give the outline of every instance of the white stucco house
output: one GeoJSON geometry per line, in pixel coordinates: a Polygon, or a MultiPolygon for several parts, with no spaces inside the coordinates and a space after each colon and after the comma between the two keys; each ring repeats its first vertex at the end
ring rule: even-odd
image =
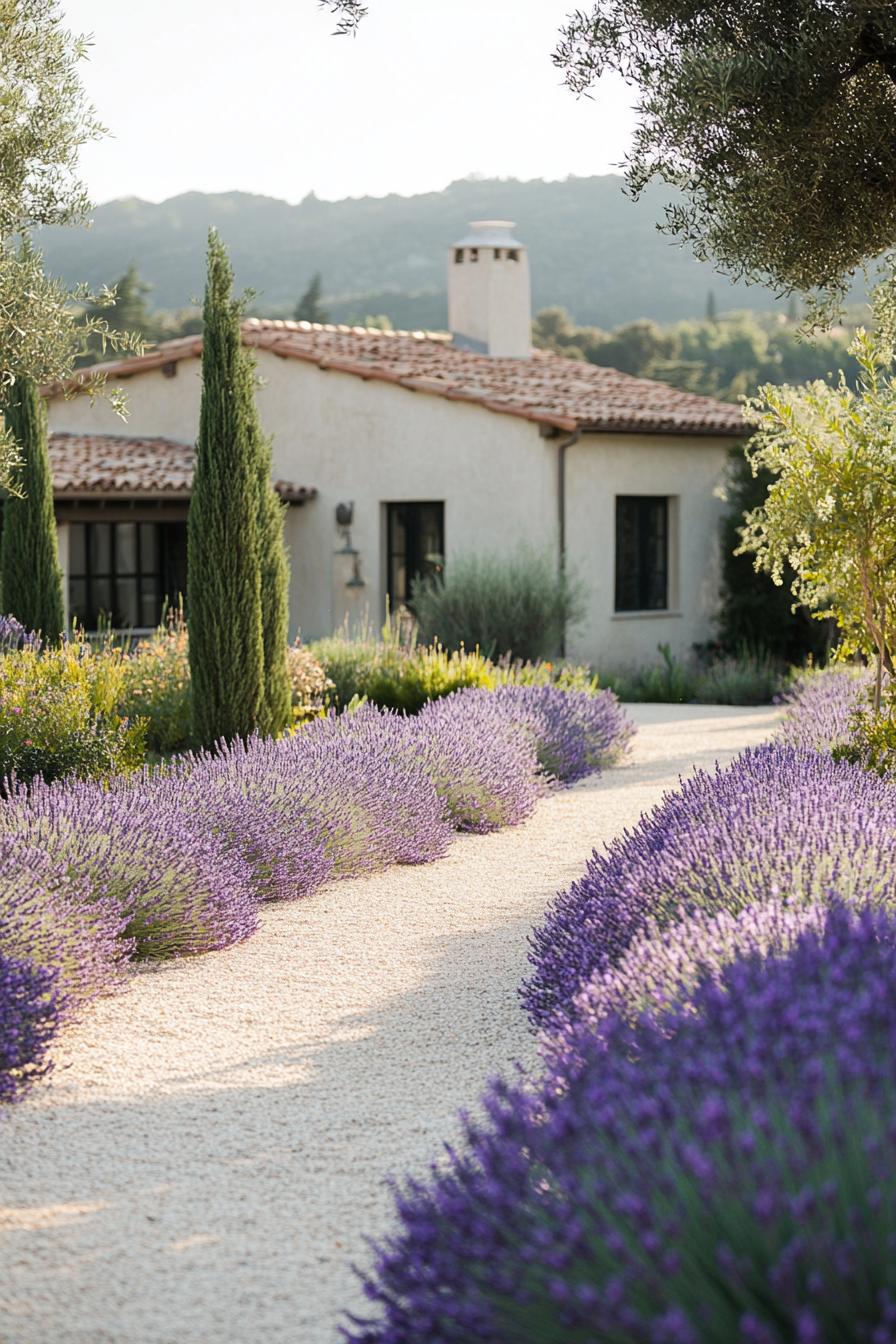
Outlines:
{"type": "MultiPolygon", "coordinates": [[[[527,250],[506,222],[478,222],[448,253],[450,333],[400,332],[271,320],[246,320],[242,335],[258,361],[260,419],[272,437],[277,487],[289,504],[285,533],[293,564],[290,604],[292,630],[312,639],[364,615],[381,622],[387,594],[394,606],[408,598],[412,576],[446,566],[463,551],[510,551],[522,541],[560,557],[588,584],[588,619],[569,635],[567,654],[609,667],[652,657],[660,641],[680,652],[711,637],[718,592],[718,486],[731,443],[746,433],[739,408],[532,348],[527,250]]],[[[156,623],[163,599],[185,587],[187,513],[201,393],[201,337],[187,337],[105,366],[108,382],[126,391],[129,413],[125,426],[105,402],[47,389],[61,560],[66,576],[69,613],[91,626],[103,610],[118,624],[140,629],[156,623]]]]}

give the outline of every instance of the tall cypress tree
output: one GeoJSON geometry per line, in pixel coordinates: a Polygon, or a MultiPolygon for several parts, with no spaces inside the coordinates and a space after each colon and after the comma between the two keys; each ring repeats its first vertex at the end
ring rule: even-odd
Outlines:
{"type": "Polygon", "coordinates": [[[292,718],[290,685],[287,664],[289,567],[283,540],[284,508],[271,483],[271,441],[262,434],[259,425],[257,435],[257,468],[259,523],[259,551],[261,571],[261,595],[264,656],[264,702],[259,725],[266,734],[278,735],[286,730],[292,718]]]}
{"type": "Polygon", "coordinates": [[[5,408],[6,425],[16,441],[22,462],[15,475],[16,495],[8,494],[4,501],[0,570],[2,574],[2,602],[4,612],[14,616],[28,629],[40,631],[47,640],[56,640],[64,629],[64,610],[61,569],[59,565],[51,473],[48,450],[46,412],[43,400],[35,384],[27,378],[19,378],[8,391],[5,408]]]}
{"type": "Polygon", "coordinates": [[[232,297],[232,271],[225,249],[214,229],[209,232],[208,269],[203,315],[202,397],[192,496],[189,513],[187,602],[194,739],[207,746],[222,738],[228,741],[251,734],[258,727],[264,704],[264,654],[262,621],[258,486],[258,438],[252,369],[241,342],[242,305],[232,297]]]}

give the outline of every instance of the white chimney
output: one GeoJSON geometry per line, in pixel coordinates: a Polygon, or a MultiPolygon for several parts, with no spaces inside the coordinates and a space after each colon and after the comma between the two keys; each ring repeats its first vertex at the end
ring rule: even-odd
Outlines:
{"type": "Polygon", "coordinates": [[[449,326],[455,346],[496,356],[525,357],[531,353],[531,300],[528,258],[525,246],[513,237],[514,224],[508,221],[486,220],[471,223],[467,234],[450,249],[448,265],[448,304],[449,326]]]}

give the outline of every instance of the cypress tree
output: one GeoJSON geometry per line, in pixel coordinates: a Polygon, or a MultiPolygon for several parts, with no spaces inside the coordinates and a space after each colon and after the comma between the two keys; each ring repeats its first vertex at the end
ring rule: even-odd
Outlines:
{"type": "Polygon", "coordinates": [[[192,497],[189,511],[187,603],[194,739],[199,746],[249,736],[258,726],[264,703],[264,653],[262,629],[258,483],[258,439],[252,367],[241,346],[242,305],[232,297],[232,271],[225,249],[215,230],[209,231],[208,270],[203,313],[202,395],[192,497]]]}
{"type": "Polygon", "coordinates": [[[48,452],[46,410],[37,386],[28,378],[18,378],[9,390],[5,408],[6,425],[16,442],[22,462],[15,475],[16,494],[7,495],[4,502],[2,540],[0,547],[3,611],[19,619],[26,629],[40,631],[47,640],[55,640],[62,634],[64,626],[64,608],[61,570],[59,566],[51,471],[48,452]]]}
{"type": "Polygon", "coordinates": [[[257,435],[257,464],[262,624],[264,656],[264,701],[259,725],[265,734],[278,735],[287,729],[292,719],[291,692],[287,664],[289,567],[283,540],[284,507],[271,484],[271,441],[263,436],[259,425],[257,435]]]}

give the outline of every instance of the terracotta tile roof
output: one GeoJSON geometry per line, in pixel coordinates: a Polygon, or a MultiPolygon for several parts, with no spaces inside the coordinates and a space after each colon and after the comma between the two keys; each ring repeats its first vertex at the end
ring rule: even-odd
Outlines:
{"type": "MultiPolygon", "coordinates": [[[[192,488],[194,451],[193,446],[161,438],[55,432],[49,436],[49,450],[55,498],[64,499],[116,496],[165,498],[173,500],[188,499],[192,488]]],[[[316,495],[316,490],[277,480],[275,487],[282,498],[293,503],[302,503],[316,495]]]]}
{"type": "MultiPolygon", "coordinates": [[[[367,328],[250,318],[242,324],[245,344],[367,379],[383,380],[413,390],[478,404],[496,412],[518,416],[562,430],[702,435],[744,436],[747,431],[739,407],[614,370],[536,350],[527,358],[497,358],[454,347],[447,334],[428,332],[384,332],[367,328]]],[[[201,354],[202,338],[194,336],[164,343],[148,354],[94,367],[113,380],[201,354]]],[[[62,389],[51,388],[48,396],[62,389]]]]}

